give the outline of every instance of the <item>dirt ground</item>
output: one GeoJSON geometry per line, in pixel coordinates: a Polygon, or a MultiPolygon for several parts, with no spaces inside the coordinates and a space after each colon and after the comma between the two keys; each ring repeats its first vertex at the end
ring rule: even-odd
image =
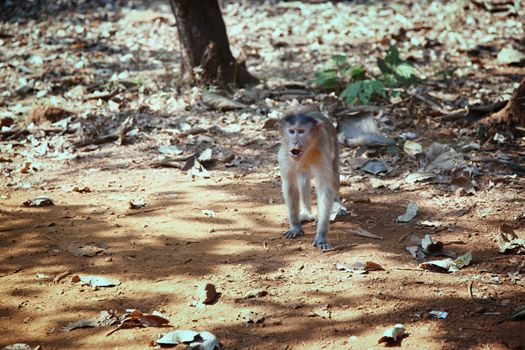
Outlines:
{"type": "Polygon", "coordinates": [[[58,331],[65,323],[97,315],[101,310],[137,308],[145,312],[160,311],[169,319],[174,329],[211,330],[227,349],[268,349],[291,348],[306,349],[381,348],[377,341],[385,329],[397,323],[403,323],[410,335],[402,343],[403,349],[518,349],[523,347],[525,334],[523,322],[495,323],[510,311],[507,307],[472,301],[468,288],[472,282],[474,298],[487,298],[511,305],[524,304],[523,284],[512,284],[508,274],[523,266],[523,256],[499,255],[494,239],[498,223],[513,219],[523,208],[523,179],[467,197],[455,197],[446,189],[436,187],[406,191],[372,190],[365,180],[352,182],[341,189],[352,215],[338,220],[331,227],[330,236],[337,250],[323,253],[310,246],[315,229],[312,223],[306,226],[306,236],[290,241],[279,236],[286,226],[285,209],[281,201],[274,156],[275,145],[259,151],[261,166],[252,171],[215,169],[212,179],[193,180],[176,169],[151,169],[142,165],[151,155],[146,141],[126,148],[107,146],[80,159],[28,176],[34,188],[23,190],[3,186],[1,220],[1,338],[3,344],[23,342],[49,349],[76,348],[112,348],[143,349],[164,330],[156,328],[122,329],[107,337],[108,328],[78,329],[65,334],[58,331]],[[410,199],[421,206],[420,220],[442,220],[448,228],[433,235],[434,239],[444,242],[447,248],[459,252],[473,251],[473,265],[453,274],[422,271],[397,239],[407,233],[432,233],[432,229],[394,222],[410,199]],[[73,274],[96,275],[117,278],[123,283],[117,287],[94,289],[69,282],[73,274]],[[217,302],[204,308],[191,307],[200,282],[212,282],[221,294],[217,302]],[[106,243],[109,249],[94,257],[77,257],[66,251],[72,242],[106,243]],[[334,269],[336,263],[350,263],[372,261],[384,266],[385,271],[372,271],[367,274],[351,274],[334,269]],[[21,202],[42,195],[50,196],[55,202],[55,207],[21,208],[21,202]],[[262,324],[244,324],[240,316],[243,309],[252,309],[266,318],[262,324]],[[345,230],[357,226],[383,236],[385,240],[373,240],[352,235],[345,230]],[[147,205],[143,210],[128,210],[129,199],[145,198],[147,205]],[[62,189],[72,184],[90,187],[90,193],[68,192],[62,189]],[[318,308],[327,306],[331,312],[330,318],[309,315],[318,308]],[[431,310],[447,311],[450,315],[444,321],[428,315],[431,310]],[[269,295],[259,298],[246,298],[251,290],[264,289],[269,295]],[[52,282],[54,276],[69,270],[72,274],[56,284],[52,282]],[[209,219],[201,210],[213,210],[217,215],[209,219]],[[473,208],[462,216],[463,208],[473,208]]]}
{"type": "MultiPolygon", "coordinates": [[[[421,159],[389,155],[385,149],[373,150],[370,156],[386,159],[393,169],[385,175],[373,176],[356,169],[356,149],[343,147],[341,163],[342,182],[341,195],[351,215],[336,218],[328,235],[336,249],[324,253],[311,246],[316,224],[307,222],[304,236],[289,241],[280,235],[287,227],[286,211],[281,196],[277,163],[278,131],[260,127],[265,120],[256,113],[211,111],[201,106],[184,113],[170,113],[129,104],[126,111],[141,118],[140,132],[125,145],[107,144],[74,149],[74,157],[59,161],[55,154],[35,155],[35,150],[49,134],[34,142],[23,137],[2,141],[0,192],[0,348],[12,343],[25,343],[43,349],[148,349],[159,335],[181,328],[215,333],[224,349],[380,349],[386,346],[377,342],[386,329],[401,322],[408,333],[399,346],[404,349],[523,349],[525,345],[525,324],[522,320],[499,323],[514,307],[525,304],[525,255],[499,254],[496,240],[501,224],[508,224],[523,236],[524,178],[503,167],[484,164],[476,177],[477,191],[472,195],[458,197],[448,184],[404,183],[404,176],[418,168],[421,159]],[[177,143],[187,156],[211,146],[216,153],[230,152],[243,162],[230,168],[219,160],[208,167],[210,178],[192,177],[179,169],[153,166],[161,142],[177,143]],[[423,270],[406,249],[412,234],[421,236],[428,234],[458,255],[472,251],[472,263],[455,273],[441,273],[423,270]],[[59,329],[70,322],[95,316],[104,310],[114,310],[121,315],[128,308],[150,313],[157,310],[171,322],[168,328],[123,328],[107,336],[112,327],[83,328],[64,333],[59,329]],[[170,130],[190,118],[210,127],[205,134],[178,140],[170,130]],[[220,294],[215,303],[201,307],[191,305],[201,283],[213,283],[220,294]],[[121,285],[95,288],[71,281],[74,275],[92,275],[117,278],[121,285]],[[357,262],[379,263],[385,270],[352,273],[336,269],[336,264],[352,265],[357,262]],[[83,242],[108,246],[93,256],[77,256],[72,249],[83,242]],[[395,222],[412,200],[420,207],[417,217],[409,223],[395,222]],[[21,204],[42,195],[53,199],[55,206],[26,207],[21,204]],[[348,231],[361,227],[384,239],[380,240],[357,236],[348,231]],[[250,309],[260,322],[248,324],[242,317],[250,309]],[[130,209],[129,201],[143,199],[147,205],[140,209],[130,209]],[[372,178],[379,178],[394,186],[374,188],[372,178]],[[430,311],[447,311],[447,319],[434,318],[430,311]],[[33,164],[28,171],[21,171],[30,154],[33,164]],[[438,227],[426,227],[421,221],[440,221],[438,227]],[[72,190],[73,186],[90,189],[83,193],[72,190]],[[258,297],[249,297],[261,289],[267,293],[258,297]],[[240,124],[245,134],[229,127],[240,124]],[[62,273],[64,277],[56,283],[52,280],[62,273]],[[245,136],[253,142],[239,142],[245,136]]],[[[415,131],[425,148],[435,141],[457,142],[460,128],[451,125],[448,138],[435,132],[435,124],[402,128],[397,125],[391,132],[415,131]]],[[[3,102],[7,111],[18,103],[32,107],[36,98],[25,95],[14,102],[3,102]]],[[[168,86],[169,77],[159,78],[159,89],[168,86]]],[[[281,110],[289,106],[281,101],[271,107],[281,110]]],[[[225,19],[230,25],[236,10],[231,10],[225,19]]],[[[77,135],[64,135],[69,143],[77,135]]],[[[265,71],[263,61],[257,70],[265,71]]],[[[32,22],[19,25],[26,29],[32,22]]]]}

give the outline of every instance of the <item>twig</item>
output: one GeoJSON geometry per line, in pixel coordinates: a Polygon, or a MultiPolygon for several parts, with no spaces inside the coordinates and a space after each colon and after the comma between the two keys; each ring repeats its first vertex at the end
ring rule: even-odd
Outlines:
{"type": "Polygon", "coordinates": [[[497,158],[487,157],[471,157],[470,160],[474,162],[485,163],[497,163],[506,165],[512,169],[518,172],[525,173],[525,166],[523,166],[514,162],[501,159],[497,158]]]}
{"type": "Polygon", "coordinates": [[[404,233],[398,240],[398,243],[400,243],[404,240],[405,240],[408,235],[411,233],[409,232],[404,233]]]}
{"type": "Polygon", "coordinates": [[[124,214],[125,216],[129,216],[134,215],[145,213],[152,212],[165,209],[165,207],[159,207],[155,208],[145,209],[144,210],[129,212],[124,214]]]}
{"type": "Polygon", "coordinates": [[[468,110],[466,109],[459,109],[443,115],[442,116],[438,116],[437,118],[444,122],[455,121],[466,118],[468,114],[468,110]]]}
{"type": "Polygon", "coordinates": [[[479,304],[479,303],[475,298],[473,294],[473,290],[472,289],[473,285],[473,281],[470,281],[468,285],[468,289],[469,295],[471,299],[475,304],[479,304]]]}
{"type": "Polygon", "coordinates": [[[56,285],[58,283],[64,278],[71,273],[67,270],[59,274],[54,277],[53,281],[56,285]]]}
{"type": "Polygon", "coordinates": [[[182,132],[176,136],[178,137],[176,138],[182,138],[186,137],[190,135],[194,135],[201,134],[207,132],[207,129],[205,129],[201,127],[196,127],[189,130],[182,132]]]}
{"type": "Polygon", "coordinates": [[[152,163],[151,166],[155,168],[161,168],[163,167],[181,169],[182,167],[182,165],[181,164],[174,161],[165,160],[163,161],[157,161],[152,163]]]}
{"type": "Polygon", "coordinates": [[[89,139],[81,140],[74,142],[73,145],[77,148],[83,147],[89,145],[96,145],[101,144],[108,143],[119,140],[119,145],[125,144],[126,135],[131,129],[133,125],[133,118],[128,116],[123,122],[120,127],[118,131],[108,135],[93,138],[89,139]]]}
{"type": "Polygon", "coordinates": [[[484,299],[475,298],[473,294],[473,281],[470,281],[468,285],[468,289],[469,295],[472,301],[476,304],[484,303],[496,306],[499,306],[511,308],[511,306],[498,302],[488,300],[484,299]]]}
{"type": "Polygon", "coordinates": [[[104,100],[108,100],[115,96],[119,93],[119,90],[118,89],[111,92],[109,92],[98,94],[91,94],[82,99],[84,100],[82,101],[96,100],[100,99],[104,100]]]}
{"type": "Polygon", "coordinates": [[[432,110],[436,111],[442,114],[447,114],[448,112],[439,104],[431,99],[433,97],[429,97],[418,94],[414,94],[413,97],[421,101],[430,106],[432,110]]]}

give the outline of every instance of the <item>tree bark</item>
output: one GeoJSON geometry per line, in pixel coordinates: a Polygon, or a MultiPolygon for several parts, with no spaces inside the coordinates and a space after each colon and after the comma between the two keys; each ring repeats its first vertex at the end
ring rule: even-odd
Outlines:
{"type": "Polygon", "coordinates": [[[492,126],[497,126],[511,128],[516,126],[525,127],[525,78],[523,78],[520,84],[509,101],[503,109],[481,120],[480,123],[492,126]]]}
{"type": "Polygon", "coordinates": [[[176,19],[176,24],[179,36],[184,69],[192,79],[196,79],[199,73],[202,82],[237,88],[256,84],[260,81],[250,74],[243,63],[237,63],[231,52],[225,25],[219,5],[217,0],[170,0],[171,9],[176,19]],[[194,69],[199,66],[201,71],[194,69]]]}

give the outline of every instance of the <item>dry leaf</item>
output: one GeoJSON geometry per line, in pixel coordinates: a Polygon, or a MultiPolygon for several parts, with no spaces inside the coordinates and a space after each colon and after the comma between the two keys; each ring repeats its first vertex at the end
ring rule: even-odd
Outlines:
{"type": "Polygon", "coordinates": [[[25,201],[23,204],[23,206],[32,206],[37,207],[50,206],[54,206],[54,203],[52,199],[47,197],[41,196],[34,199],[25,201]]]}
{"type": "Polygon", "coordinates": [[[385,331],[383,335],[378,341],[379,344],[384,343],[388,345],[394,345],[400,343],[402,339],[408,336],[405,329],[404,325],[400,324],[396,324],[395,326],[390,328],[385,331]]]}

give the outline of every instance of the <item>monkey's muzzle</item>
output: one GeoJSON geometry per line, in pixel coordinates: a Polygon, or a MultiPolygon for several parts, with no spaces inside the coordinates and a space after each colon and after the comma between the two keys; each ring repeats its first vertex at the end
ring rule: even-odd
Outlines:
{"type": "Polygon", "coordinates": [[[296,160],[300,159],[303,155],[303,151],[299,149],[293,149],[289,151],[289,154],[292,159],[296,160]]]}

